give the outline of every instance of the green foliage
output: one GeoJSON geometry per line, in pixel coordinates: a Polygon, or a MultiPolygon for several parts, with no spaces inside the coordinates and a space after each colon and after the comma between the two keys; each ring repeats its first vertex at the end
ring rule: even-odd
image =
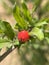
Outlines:
{"type": "MultiPolygon", "coordinates": [[[[49,11],[49,7],[48,9],[49,5],[47,4],[43,7],[41,9],[41,4],[42,0],[31,0],[30,3],[32,1],[34,4],[35,10],[33,7],[34,11],[33,10],[32,15],[30,12],[26,4],[26,0],[22,3],[21,4],[18,0],[19,4],[18,5],[17,0],[16,3],[13,9],[13,17],[15,18],[16,22],[15,29],[13,30],[11,26],[8,22],[0,20],[0,36],[1,34],[0,39],[1,37],[0,42],[0,48],[5,47],[3,46],[12,47],[10,46],[15,46],[19,47],[19,50],[18,50],[21,57],[22,62],[23,60],[23,65],[46,65],[44,64],[48,61],[47,60],[44,55],[46,51],[48,54],[49,47],[48,49],[49,45],[49,17],[44,17],[44,19],[42,15],[45,15],[46,11],[49,11]],[[29,34],[30,37],[28,41],[24,42],[19,41],[18,38],[18,32],[22,31],[23,30],[27,30],[29,34]],[[38,17],[38,20],[35,16],[34,18],[34,13],[37,13],[38,17]],[[26,58],[27,54],[31,54],[27,56],[29,56],[30,56],[29,59],[27,57],[26,58]],[[46,49],[45,47],[46,45],[46,49]]],[[[12,0],[9,1],[12,2],[12,5],[15,1],[15,0],[14,1],[12,0]]]]}
{"type": "Polygon", "coordinates": [[[27,28],[27,24],[25,20],[23,19],[25,18],[22,18],[21,14],[22,16],[19,6],[15,5],[14,10],[13,8],[13,13],[14,17],[16,20],[18,24],[22,29],[26,29],[27,28]]]}
{"type": "MultiPolygon", "coordinates": [[[[16,32],[12,29],[11,25],[8,22],[0,20],[0,35],[1,33],[4,33],[4,35],[1,36],[4,38],[4,37],[7,37],[8,39],[12,40],[12,42],[14,45],[18,45],[21,44],[21,42],[19,42],[19,40],[18,41],[17,34],[19,31],[21,31],[21,30],[27,30],[30,36],[30,39],[33,42],[32,40],[35,39],[35,41],[36,41],[36,39],[40,40],[40,41],[44,41],[45,38],[48,44],[49,43],[48,38],[49,38],[49,32],[48,33],[44,31],[47,30],[46,26],[49,24],[49,19],[48,18],[40,18],[40,19],[37,19],[37,18],[32,17],[33,14],[31,15],[30,11],[29,10],[26,4],[26,2],[24,1],[21,3],[18,1],[20,5],[17,4],[17,0],[13,9],[13,15],[16,21],[15,29],[18,31],[16,32]],[[16,36],[15,33],[16,33],[16,36]],[[16,37],[16,38],[15,38],[16,37]]],[[[40,5],[42,0],[40,1],[40,0],[38,0],[36,1],[36,0],[32,0],[33,3],[34,3],[35,6],[35,8],[33,13],[36,12],[37,9],[39,12],[40,10],[38,10],[38,8],[40,8],[40,5]],[[39,7],[38,6],[39,6],[39,7]]],[[[38,48],[40,45],[37,44],[38,45],[34,44],[33,46],[35,47],[38,48]]],[[[15,0],[13,1],[13,0],[10,0],[11,3],[15,2],[15,0]]],[[[30,42],[28,41],[28,43],[30,42]]],[[[47,5],[45,6],[46,7],[47,5]]],[[[31,1],[30,1],[31,2],[31,1]]],[[[5,4],[5,3],[4,4],[5,4]]],[[[42,10],[42,9],[41,10],[42,10]]],[[[4,42],[4,41],[3,41],[4,42]]],[[[35,42],[36,43],[36,42],[35,42]]],[[[4,45],[3,45],[4,46],[4,45]]]]}
{"type": "Polygon", "coordinates": [[[14,32],[14,31],[9,23],[5,21],[1,21],[0,19],[0,29],[4,32],[2,33],[6,33],[5,34],[9,39],[13,40],[15,35],[14,32]]]}
{"type": "Polygon", "coordinates": [[[35,24],[35,26],[39,27],[44,25],[48,24],[46,20],[42,20],[44,21],[41,21],[35,24]]]}
{"type": "Polygon", "coordinates": [[[22,10],[24,17],[29,23],[30,24],[33,26],[33,23],[31,15],[25,3],[22,3],[22,10]]]}
{"type": "Polygon", "coordinates": [[[5,39],[0,39],[0,49],[4,47],[11,47],[12,45],[10,41],[11,40],[5,39]]]}
{"type": "Polygon", "coordinates": [[[34,36],[35,35],[39,40],[43,40],[44,38],[44,32],[43,34],[42,29],[36,28],[37,27],[33,28],[31,32],[30,33],[29,32],[30,36],[34,36]]]}
{"type": "Polygon", "coordinates": [[[20,44],[18,39],[16,39],[14,43],[14,45],[18,45],[19,47],[19,43],[20,44]]]}

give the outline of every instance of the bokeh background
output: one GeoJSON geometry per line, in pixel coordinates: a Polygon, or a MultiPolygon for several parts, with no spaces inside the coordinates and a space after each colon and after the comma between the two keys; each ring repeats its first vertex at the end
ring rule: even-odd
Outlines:
{"type": "MultiPolygon", "coordinates": [[[[21,46],[21,48],[19,50],[18,49],[13,50],[5,59],[0,62],[0,65],[49,65],[49,48],[47,49],[46,45],[45,48],[43,48],[47,50],[47,52],[46,51],[44,52],[44,51],[42,51],[40,49],[39,50],[34,50],[31,44],[25,44],[25,45],[21,46]]],[[[49,0],[25,0],[25,2],[26,2],[28,9],[30,10],[30,12],[34,17],[38,19],[39,18],[40,19],[40,18],[44,18],[45,17],[46,18],[46,17],[49,18],[49,0]],[[35,6],[37,6],[37,9],[36,12],[35,12],[32,14],[32,8],[34,10],[35,6]],[[36,4],[36,5],[35,5],[36,4]]],[[[9,22],[14,29],[14,26],[16,22],[15,22],[15,19],[13,18],[12,10],[16,1],[20,5],[21,2],[24,0],[0,0],[0,19],[2,19],[2,20],[6,20],[7,22],[9,22]]],[[[4,52],[6,52],[6,48],[3,48],[2,51],[0,53],[1,56],[4,52]]],[[[37,41],[38,44],[39,42],[37,41]]],[[[44,43],[42,42],[42,43],[44,43]]]]}

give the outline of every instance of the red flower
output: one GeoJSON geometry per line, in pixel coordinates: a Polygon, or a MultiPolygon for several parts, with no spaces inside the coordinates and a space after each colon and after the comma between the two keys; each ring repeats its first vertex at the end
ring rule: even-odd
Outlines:
{"type": "Polygon", "coordinates": [[[18,33],[18,40],[23,42],[27,42],[25,41],[29,40],[29,35],[27,31],[24,30],[18,33]]]}

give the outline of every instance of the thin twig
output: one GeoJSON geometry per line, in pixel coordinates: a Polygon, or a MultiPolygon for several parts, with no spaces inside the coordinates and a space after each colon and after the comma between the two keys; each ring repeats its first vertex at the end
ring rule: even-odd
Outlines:
{"type": "Polygon", "coordinates": [[[12,50],[12,47],[7,50],[4,54],[0,56],[0,62],[5,59],[6,55],[7,57],[8,55],[9,54],[18,46],[14,47],[12,50]]]}

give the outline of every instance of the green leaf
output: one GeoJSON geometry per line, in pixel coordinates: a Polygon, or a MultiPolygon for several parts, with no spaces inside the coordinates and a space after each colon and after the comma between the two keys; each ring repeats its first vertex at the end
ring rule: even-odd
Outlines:
{"type": "Polygon", "coordinates": [[[22,16],[24,15],[21,14],[20,7],[19,6],[15,4],[15,6],[13,10],[13,15],[16,21],[22,29],[26,29],[27,28],[27,24],[25,20],[22,16]]]}
{"type": "Polygon", "coordinates": [[[44,38],[44,34],[41,29],[40,29],[36,27],[34,28],[33,28],[31,32],[29,34],[30,36],[34,36],[35,35],[39,40],[43,40],[44,38]]]}
{"type": "Polygon", "coordinates": [[[11,45],[10,40],[4,39],[0,39],[0,48],[6,47],[10,47],[12,44],[11,45]]]}
{"type": "Polygon", "coordinates": [[[34,24],[36,25],[34,26],[40,26],[38,27],[45,25],[47,25],[49,23],[49,19],[47,18],[42,18],[34,24]]]}
{"type": "Polygon", "coordinates": [[[34,25],[36,26],[42,26],[46,24],[49,24],[45,21],[41,22],[39,22],[34,25]]]}
{"type": "Polygon", "coordinates": [[[13,30],[11,26],[8,22],[4,21],[0,21],[0,28],[5,34],[9,39],[13,40],[13,39],[15,35],[13,30]]]}
{"type": "Polygon", "coordinates": [[[20,44],[17,38],[14,43],[14,45],[19,45],[20,44]]]}
{"type": "Polygon", "coordinates": [[[33,26],[34,21],[32,21],[32,18],[30,13],[25,3],[23,1],[22,6],[22,10],[24,17],[29,23],[30,24],[33,26]]]}

